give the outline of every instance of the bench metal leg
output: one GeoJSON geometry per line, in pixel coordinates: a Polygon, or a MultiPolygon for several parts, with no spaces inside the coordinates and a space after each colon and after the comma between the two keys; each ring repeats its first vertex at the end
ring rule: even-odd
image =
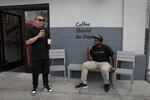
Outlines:
{"type": "Polygon", "coordinates": [[[64,76],[66,79],[66,70],[64,70],[64,76]]]}
{"type": "Polygon", "coordinates": [[[68,67],[68,80],[70,80],[70,69],[68,67]]]}
{"type": "Polygon", "coordinates": [[[54,78],[52,75],[52,71],[50,71],[49,74],[49,84],[51,88],[52,86],[52,85],[54,78]]]}
{"type": "Polygon", "coordinates": [[[112,83],[114,88],[116,88],[116,81],[117,81],[116,77],[116,73],[112,73],[112,83]]]}

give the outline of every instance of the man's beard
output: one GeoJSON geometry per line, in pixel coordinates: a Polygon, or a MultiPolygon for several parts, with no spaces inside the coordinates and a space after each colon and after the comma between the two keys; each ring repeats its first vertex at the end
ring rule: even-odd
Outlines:
{"type": "Polygon", "coordinates": [[[96,47],[100,46],[100,42],[99,44],[94,44],[94,47],[96,47]]]}

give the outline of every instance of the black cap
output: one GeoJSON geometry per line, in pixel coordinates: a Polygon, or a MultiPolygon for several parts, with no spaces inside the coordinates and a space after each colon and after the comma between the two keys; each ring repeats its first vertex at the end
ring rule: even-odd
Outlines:
{"type": "Polygon", "coordinates": [[[103,37],[101,35],[98,35],[93,37],[93,38],[97,39],[101,42],[103,42],[103,37]]]}

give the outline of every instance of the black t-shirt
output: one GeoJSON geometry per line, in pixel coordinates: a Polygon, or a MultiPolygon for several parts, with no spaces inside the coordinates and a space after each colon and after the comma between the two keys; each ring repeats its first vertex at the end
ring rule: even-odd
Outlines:
{"type": "Polygon", "coordinates": [[[102,46],[100,47],[95,47],[94,45],[90,51],[91,56],[92,56],[94,61],[101,62],[105,62],[105,61],[110,63],[110,56],[111,58],[114,54],[113,50],[109,47],[106,45],[102,44],[102,46]]]}
{"type": "MultiPolygon", "coordinates": [[[[40,38],[31,45],[31,54],[32,60],[35,60],[48,59],[48,51],[49,47],[47,41],[49,32],[48,29],[45,29],[45,37],[44,38],[40,38]]],[[[39,32],[41,29],[39,28],[34,27],[32,28],[28,31],[27,39],[35,37],[39,32]]]]}

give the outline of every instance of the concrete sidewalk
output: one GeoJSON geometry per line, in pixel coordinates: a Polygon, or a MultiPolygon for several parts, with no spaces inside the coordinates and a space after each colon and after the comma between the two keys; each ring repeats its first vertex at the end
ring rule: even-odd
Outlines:
{"type": "Polygon", "coordinates": [[[104,92],[102,82],[95,80],[96,81],[91,81],[87,84],[90,86],[86,89],[82,89],[79,94],[79,89],[76,89],[73,87],[81,81],[78,79],[74,79],[68,80],[62,77],[54,77],[52,84],[52,89],[55,90],[51,93],[46,93],[42,92],[42,83],[41,74],[39,78],[39,83],[38,92],[36,96],[31,96],[32,85],[31,74],[27,73],[7,72],[3,72],[1,73],[0,74],[0,100],[150,100],[150,84],[145,81],[135,81],[134,83],[132,93],[130,90],[130,85],[129,81],[118,81],[117,86],[118,84],[117,89],[115,89],[111,87],[110,91],[107,93],[104,92]]]}

